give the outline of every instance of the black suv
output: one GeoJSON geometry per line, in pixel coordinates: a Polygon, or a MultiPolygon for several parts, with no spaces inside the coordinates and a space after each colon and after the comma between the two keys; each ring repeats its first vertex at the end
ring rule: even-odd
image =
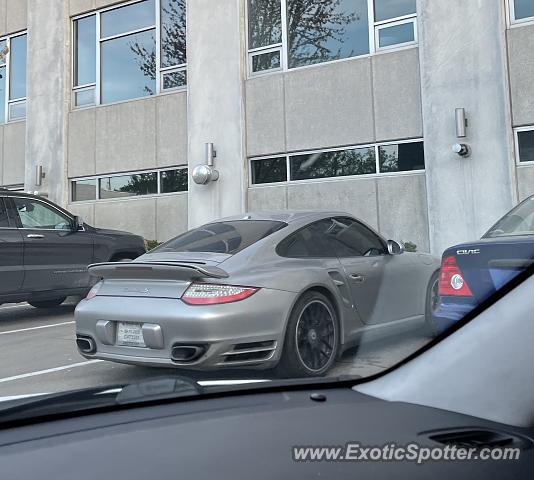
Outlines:
{"type": "Polygon", "coordinates": [[[62,303],[69,295],[85,295],[91,286],[87,267],[90,263],[133,259],[146,252],[145,242],[142,237],[125,232],[95,228],[84,223],[81,219],[42,197],[0,189],[0,303],[27,301],[35,307],[42,308],[53,307],[62,303]]]}

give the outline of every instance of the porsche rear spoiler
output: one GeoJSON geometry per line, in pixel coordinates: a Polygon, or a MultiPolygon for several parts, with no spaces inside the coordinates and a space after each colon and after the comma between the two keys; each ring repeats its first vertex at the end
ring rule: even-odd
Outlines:
{"type": "Polygon", "coordinates": [[[160,262],[134,262],[128,263],[114,262],[93,264],[88,267],[89,274],[94,277],[105,279],[135,279],[182,280],[186,281],[205,278],[211,278],[220,279],[229,277],[227,272],[218,267],[194,264],[182,263],[160,262]]]}

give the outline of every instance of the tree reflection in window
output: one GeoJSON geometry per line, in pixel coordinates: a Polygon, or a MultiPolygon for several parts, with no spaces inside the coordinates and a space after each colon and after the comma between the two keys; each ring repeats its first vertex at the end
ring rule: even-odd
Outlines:
{"type": "Polygon", "coordinates": [[[187,62],[186,55],[186,0],[161,0],[161,66],[162,68],[185,64],[187,62]]]}
{"type": "Polygon", "coordinates": [[[151,172],[149,173],[142,173],[130,175],[109,177],[103,178],[100,181],[100,199],[123,197],[156,194],[158,191],[157,180],[157,172],[151,172]]]}
{"type": "Polygon", "coordinates": [[[146,173],[136,174],[131,176],[127,184],[121,188],[121,191],[130,192],[136,195],[157,194],[157,174],[154,172],[151,173],[146,173]]]}
{"type": "MultiPolygon", "coordinates": [[[[287,26],[288,44],[287,48],[288,66],[291,68],[361,55],[369,53],[369,33],[367,0],[287,0],[287,26]]],[[[282,44],[282,18],[281,11],[282,5],[280,0],[249,0],[248,6],[249,30],[249,50],[282,44]]],[[[273,54],[260,54],[253,57],[253,71],[257,72],[279,67],[278,63],[273,64],[273,54]]]]}
{"type": "MultiPolygon", "coordinates": [[[[161,0],[161,37],[160,41],[161,49],[161,58],[160,63],[161,68],[166,68],[186,64],[186,0],[161,0]]],[[[136,57],[137,64],[144,75],[152,80],[156,79],[157,72],[156,63],[156,50],[147,48],[141,43],[133,40],[130,44],[130,48],[136,57]]],[[[183,83],[185,86],[186,78],[183,74],[183,83]]],[[[146,92],[151,95],[156,92],[148,91],[146,92]]]]}
{"type": "Polygon", "coordinates": [[[376,173],[376,161],[374,147],[330,152],[323,152],[294,156],[290,157],[291,175],[291,180],[300,180],[354,175],[371,174],[376,173]]]}
{"type": "Polygon", "coordinates": [[[367,0],[287,0],[288,32],[288,63],[290,68],[346,58],[369,53],[369,46],[368,13],[367,0]]]}
{"type": "Polygon", "coordinates": [[[281,0],[249,0],[249,48],[252,49],[274,45],[282,42],[281,2],[281,0]]]}
{"type": "Polygon", "coordinates": [[[183,167],[182,169],[170,170],[161,172],[161,193],[183,192],[188,190],[188,169],[183,167]]]}
{"type": "Polygon", "coordinates": [[[287,180],[287,172],[286,157],[280,157],[278,158],[252,160],[251,164],[252,182],[254,184],[261,184],[268,183],[283,182],[287,180]]]}
{"type": "Polygon", "coordinates": [[[424,149],[423,142],[411,142],[409,143],[381,146],[379,148],[379,156],[380,172],[385,173],[415,170],[422,170],[425,168],[424,149]]]}

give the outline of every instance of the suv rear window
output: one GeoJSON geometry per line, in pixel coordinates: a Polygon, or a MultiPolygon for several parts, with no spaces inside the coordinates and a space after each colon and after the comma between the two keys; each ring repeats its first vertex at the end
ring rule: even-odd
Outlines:
{"type": "Polygon", "coordinates": [[[283,222],[263,220],[241,220],[237,221],[220,222],[208,224],[183,234],[171,240],[152,251],[155,252],[205,252],[214,253],[233,254],[237,253],[260,240],[285,227],[287,224],[283,222]]]}

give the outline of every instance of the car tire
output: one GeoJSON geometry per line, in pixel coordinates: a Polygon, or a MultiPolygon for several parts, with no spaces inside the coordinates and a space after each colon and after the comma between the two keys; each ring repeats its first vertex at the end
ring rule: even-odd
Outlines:
{"type": "Polygon", "coordinates": [[[281,359],[277,367],[277,375],[283,377],[300,377],[323,376],[334,364],[338,356],[340,337],[338,316],[332,302],[324,295],[315,291],[310,291],[303,294],[294,306],[288,321],[281,359]]]}
{"type": "Polygon", "coordinates": [[[29,301],[28,303],[32,306],[36,308],[53,308],[58,306],[62,304],[66,299],[66,297],[60,297],[60,298],[38,301],[29,301]]]}
{"type": "Polygon", "coordinates": [[[439,270],[432,275],[427,288],[425,308],[425,333],[429,336],[433,338],[438,334],[437,326],[436,326],[433,313],[437,305],[439,281],[439,270]]]}

